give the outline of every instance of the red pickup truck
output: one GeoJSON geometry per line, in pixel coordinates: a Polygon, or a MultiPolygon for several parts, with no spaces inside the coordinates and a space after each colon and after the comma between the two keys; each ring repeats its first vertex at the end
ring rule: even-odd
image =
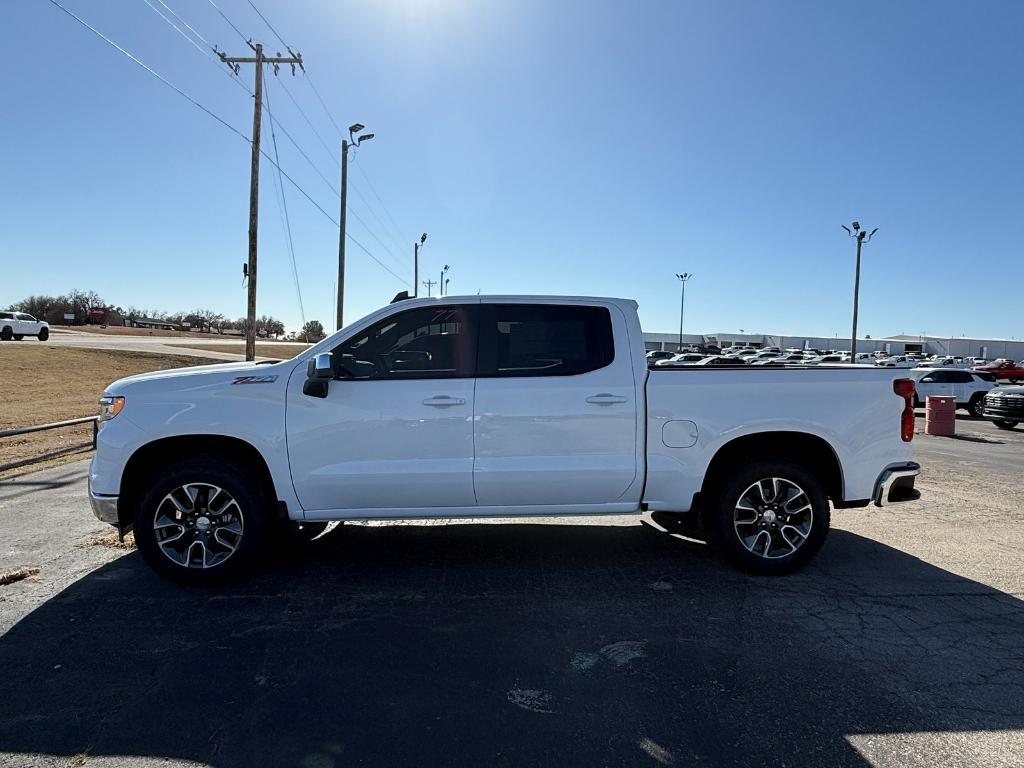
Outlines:
{"type": "Polygon", "coordinates": [[[1024,379],[1024,367],[1008,359],[998,359],[988,365],[979,366],[974,370],[993,374],[997,380],[1008,380],[1015,383],[1024,379]]]}

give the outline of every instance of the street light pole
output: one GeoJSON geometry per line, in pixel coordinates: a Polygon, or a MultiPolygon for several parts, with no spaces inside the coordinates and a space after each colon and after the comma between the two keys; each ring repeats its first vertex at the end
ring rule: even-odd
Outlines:
{"type": "Polygon", "coordinates": [[[851,338],[851,363],[856,363],[858,313],[859,309],[859,294],[861,263],[861,250],[864,243],[869,242],[876,232],[877,228],[868,233],[860,226],[858,220],[851,223],[852,229],[842,225],[843,229],[856,241],[856,261],[852,327],[851,338]]]}
{"type": "Polygon", "coordinates": [[[418,288],[419,284],[418,275],[418,256],[420,248],[425,244],[427,238],[427,234],[423,233],[418,241],[414,245],[414,298],[418,297],[418,288]]]}
{"type": "Polygon", "coordinates": [[[687,281],[693,277],[693,273],[676,273],[676,276],[679,280],[681,284],[681,295],[680,314],[679,329],[678,346],[677,351],[681,352],[683,347],[683,324],[685,301],[685,288],[687,281]]]}
{"type": "Polygon", "coordinates": [[[445,264],[441,270],[439,286],[439,295],[444,296],[446,292],[446,283],[445,276],[449,269],[449,265],[445,264]]]}
{"type": "Polygon", "coordinates": [[[342,139],[341,164],[341,179],[339,225],[338,268],[336,308],[336,330],[340,330],[343,326],[344,295],[345,279],[345,261],[347,198],[348,154],[350,148],[359,146],[362,142],[373,138],[375,134],[369,133],[360,135],[357,139],[354,134],[365,129],[362,124],[356,123],[349,127],[349,139],[342,139]]]}

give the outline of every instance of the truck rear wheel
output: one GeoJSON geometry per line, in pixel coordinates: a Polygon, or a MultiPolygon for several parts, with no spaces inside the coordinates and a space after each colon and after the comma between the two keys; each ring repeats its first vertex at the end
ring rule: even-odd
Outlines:
{"type": "Polygon", "coordinates": [[[0,329],[0,340],[7,341],[13,339],[13,332],[9,325],[0,329]]]}
{"type": "Polygon", "coordinates": [[[710,541],[735,567],[759,575],[781,575],[798,569],[811,560],[825,542],[830,523],[829,503],[819,480],[799,463],[785,460],[755,462],[739,467],[720,482],[711,495],[708,523],[710,541]]]}
{"type": "Polygon", "coordinates": [[[134,512],[134,532],[138,548],[149,565],[164,577],[189,585],[210,585],[246,574],[262,552],[270,519],[271,500],[245,465],[217,456],[198,456],[180,461],[160,470],[139,497],[134,512]]]}

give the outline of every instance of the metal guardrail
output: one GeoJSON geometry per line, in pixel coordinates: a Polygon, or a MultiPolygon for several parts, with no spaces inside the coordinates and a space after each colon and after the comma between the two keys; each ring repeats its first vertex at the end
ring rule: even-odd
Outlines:
{"type": "Polygon", "coordinates": [[[31,426],[29,427],[0,430],[0,438],[9,437],[25,434],[67,427],[92,422],[93,425],[92,446],[95,451],[97,440],[99,416],[91,416],[46,424],[31,426]]]}

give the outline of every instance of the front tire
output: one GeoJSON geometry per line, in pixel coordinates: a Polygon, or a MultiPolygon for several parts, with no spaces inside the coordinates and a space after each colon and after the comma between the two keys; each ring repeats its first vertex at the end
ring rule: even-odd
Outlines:
{"type": "Polygon", "coordinates": [[[38,340],[42,342],[47,340],[49,336],[49,332],[47,328],[42,328],[37,336],[38,340]]]}
{"type": "Polygon", "coordinates": [[[273,503],[264,487],[245,465],[217,456],[197,456],[162,467],[139,497],[134,512],[134,532],[137,545],[147,563],[162,576],[183,584],[204,586],[219,583],[246,575],[263,552],[273,503]]]}
{"type": "Polygon", "coordinates": [[[780,575],[794,571],[809,562],[824,544],[830,526],[830,507],[821,483],[811,472],[795,461],[773,460],[752,463],[737,468],[713,490],[708,522],[710,542],[731,563],[742,570],[759,575],[780,575]]]}
{"type": "Polygon", "coordinates": [[[984,413],[984,395],[980,395],[974,397],[967,406],[967,409],[971,415],[977,418],[983,417],[984,413]]]}
{"type": "Polygon", "coordinates": [[[997,428],[1007,430],[1012,430],[1017,426],[1019,422],[1011,420],[995,419],[993,422],[997,428]]]}

